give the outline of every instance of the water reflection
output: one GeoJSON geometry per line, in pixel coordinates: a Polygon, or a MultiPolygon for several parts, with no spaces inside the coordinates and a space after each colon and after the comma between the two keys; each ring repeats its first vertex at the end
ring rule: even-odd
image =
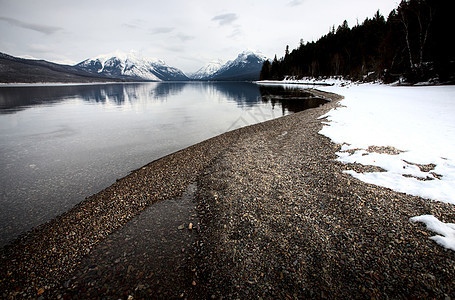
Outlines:
{"type": "Polygon", "coordinates": [[[216,98],[228,99],[237,102],[240,107],[252,107],[261,101],[270,102],[274,106],[278,103],[283,104],[283,109],[295,112],[314,107],[314,103],[307,100],[310,94],[299,89],[292,89],[279,86],[259,86],[255,84],[244,82],[215,82],[211,83],[191,82],[168,82],[164,83],[141,83],[86,85],[72,86],[67,85],[57,86],[0,87],[0,114],[11,113],[37,105],[50,105],[70,99],[81,98],[86,101],[96,103],[111,103],[119,106],[140,101],[166,100],[170,96],[179,95],[188,86],[216,98]]]}
{"type": "Polygon", "coordinates": [[[221,93],[226,97],[236,102],[241,106],[253,106],[261,100],[261,96],[257,85],[252,83],[244,82],[215,82],[210,85],[215,89],[221,93]]]}
{"type": "Polygon", "coordinates": [[[49,105],[71,99],[80,98],[88,102],[101,103],[109,102],[118,105],[122,105],[126,102],[135,101],[141,99],[165,99],[170,95],[174,95],[182,92],[186,84],[184,83],[155,83],[145,84],[139,83],[133,84],[113,84],[91,85],[82,85],[74,86],[70,85],[54,86],[37,86],[15,87],[4,87],[0,88],[0,113],[12,113],[30,107],[37,105],[49,105]]]}
{"type": "Polygon", "coordinates": [[[283,86],[279,85],[275,86],[271,86],[261,85],[259,88],[262,99],[266,103],[270,102],[274,108],[279,102],[281,107],[284,115],[286,110],[295,113],[304,110],[318,107],[328,102],[327,100],[322,98],[316,97],[311,93],[303,89],[290,86],[283,86]]]}

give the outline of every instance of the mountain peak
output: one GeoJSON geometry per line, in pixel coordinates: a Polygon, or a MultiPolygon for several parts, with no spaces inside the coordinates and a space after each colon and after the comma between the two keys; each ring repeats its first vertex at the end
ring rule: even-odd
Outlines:
{"type": "Polygon", "coordinates": [[[130,50],[129,52],[119,51],[121,50],[117,50],[112,52],[104,54],[99,55],[93,58],[90,59],[93,60],[99,60],[100,62],[104,62],[110,59],[115,58],[122,61],[134,61],[149,62],[153,62],[162,64],[166,63],[162,60],[155,58],[147,57],[145,56],[141,53],[135,50],[130,50]]]}
{"type": "Polygon", "coordinates": [[[239,56],[247,56],[254,55],[260,57],[264,57],[265,59],[265,55],[260,51],[248,49],[246,50],[244,50],[241,54],[240,52],[239,56]]]}
{"type": "Polygon", "coordinates": [[[220,59],[216,60],[214,60],[208,63],[202,67],[197,71],[190,76],[192,79],[199,80],[212,76],[214,74],[223,67],[224,63],[224,61],[220,59]]]}

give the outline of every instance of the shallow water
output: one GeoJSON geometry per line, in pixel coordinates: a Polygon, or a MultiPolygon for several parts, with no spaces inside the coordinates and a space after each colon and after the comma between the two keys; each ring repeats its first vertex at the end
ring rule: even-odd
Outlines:
{"type": "Polygon", "coordinates": [[[131,171],[163,156],[230,130],[268,120],[307,108],[304,101],[293,100],[292,105],[261,96],[258,86],[252,83],[192,83],[181,82],[177,83],[144,83],[55,86],[0,87],[0,246],[24,232],[66,211],[89,196],[105,188],[131,171]]]}

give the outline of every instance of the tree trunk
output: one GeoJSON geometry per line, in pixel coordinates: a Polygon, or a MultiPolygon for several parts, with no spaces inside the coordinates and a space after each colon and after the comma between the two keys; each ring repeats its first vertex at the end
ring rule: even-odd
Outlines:
{"type": "Polygon", "coordinates": [[[412,54],[409,37],[409,26],[404,14],[403,10],[401,13],[401,18],[400,18],[402,23],[405,28],[405,33],[406,43],[408,50],[409,59],[411,70],[414,71],[414,65],[413,61],[412,54]]]}

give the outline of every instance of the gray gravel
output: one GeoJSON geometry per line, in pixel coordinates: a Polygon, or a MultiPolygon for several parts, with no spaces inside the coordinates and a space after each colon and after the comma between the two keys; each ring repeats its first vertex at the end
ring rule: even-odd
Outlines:
{"type": "Polygon", "coordinates": [[[337,105],[338,96],[312,90],[317,94],[334,100],[328,105],[234,131],[196,145],[151,163],[83,202],[67,213],[29,232],[1,251],[0,266],[0,291],[4,298],[80,298],[95,297],[118,298],[289,298],[455,298],[455,252],[445,250],[428,238],[431,234],[419,223],[408,222],[410,217],[430,213],[443,221],[453,221],[455,217],[454,205],[433,202],[361,182],[341,172],[351,168],[367,172],[377,168],[335,162],[335,152],[341,148],[317,132],[323,127],[318,117],[337,105]],[[152,209],[156,202],[177,201],[194,182],[198,185],[190,204],[187,199],[181,211],[166,218],[161,208],[152,209]],[[156,233],[149,238],[146,232],[152,228],[165,228],[168,223],[168,232],[182,232],[182,242],[156,243],[161,237],[156,233]],[[153,253],[165,253],[170,262],[174,256],[176,268],[161,266],[153,253]],[[190,222],[194,223],[194,230],[187,229],[190,222]],[[151,251],[151,247],[161,247],[158,252],[151,251]]]}

